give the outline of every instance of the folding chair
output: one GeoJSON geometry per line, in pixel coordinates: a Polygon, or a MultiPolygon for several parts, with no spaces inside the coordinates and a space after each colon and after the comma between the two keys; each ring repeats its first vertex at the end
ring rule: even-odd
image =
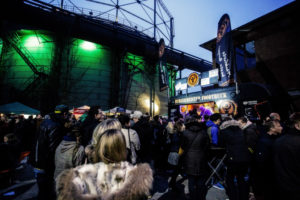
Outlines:
{"type": "Polygon", "coordinates": [[[220,148],[214,147],[216,148],[212,148],[211,151],[214,155],[210,161],[209,160],[208,165],[212,171],[208,179],[206,180],[205,185],[208,186],[212,186],[211,182],[215,177],[215,180],[224,181],[224,178],[219,174],[220,168],[221,170],[224,164],[225,163],[223,163],[227,155],[224,148],[220,148]]]}

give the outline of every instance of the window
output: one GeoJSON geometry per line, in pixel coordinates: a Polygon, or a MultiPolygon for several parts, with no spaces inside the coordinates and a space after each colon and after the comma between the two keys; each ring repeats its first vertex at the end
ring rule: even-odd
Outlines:
{"type": "Polygon", "coordinates": [[[239,45],[241,46],[236,47],[236,57],[237,71],[243,70],[255,67],[256,65],[255,50],[255,46],[254,41],[252,41],[245,44],[239,45]]]}

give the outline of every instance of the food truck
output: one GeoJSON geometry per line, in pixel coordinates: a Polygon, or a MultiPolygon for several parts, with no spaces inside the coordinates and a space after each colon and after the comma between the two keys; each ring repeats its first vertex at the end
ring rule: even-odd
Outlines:
{"type": "Polygon", "coordinates": [[[197,111],[198,115],[202,115],[204,111],[211,114],[214,113],[220,113],[223,117],[228,116],[233,116],[242,115],[247,117],[252,120],[258,120],[263,118],[272,111],[280,112],[282,110],[288,109],[288,101],[284,102],[282,101],[283,95],[278,93],[276,89],[257,83],[246,83],[236,84],[224,87],[218,87],[218,68],[210,71],[201,73],[194,72],[186,78],[175,80],[175,91],[176,95],[170,99],[169,110],[169,115],[171,118],[179,113],[184,117],[188,116],[190,111],[195,110],[197,111]]]}

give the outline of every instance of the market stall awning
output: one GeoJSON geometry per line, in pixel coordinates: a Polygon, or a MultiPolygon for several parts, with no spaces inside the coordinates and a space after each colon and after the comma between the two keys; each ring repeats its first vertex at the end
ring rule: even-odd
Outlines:
{"type": "Polygon", "coordinates": [[[13,102],[8,104],[0,105],[0,113],[9,114],[30,114],[35,115],[40,113],[40,111],[32,108],[21,103],[17,102],[13,102]]]}

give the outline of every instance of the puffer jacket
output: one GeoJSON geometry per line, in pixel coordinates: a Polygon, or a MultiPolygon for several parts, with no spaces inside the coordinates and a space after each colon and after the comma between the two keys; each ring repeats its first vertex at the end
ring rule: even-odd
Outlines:
{"type": "Polygon", "coordinates": [[[208,171],[208,166],[207,164],[209,144],[209,139],[208,135],[206,131],[206,124],[202,123],[193,122],[193,123],[186,124],[186,129],[183,134],[182,145],[182,149],[184,150],[183,157],[183,164],[186,174],[190,175],[199,176],[207,175],[208,171]]]}
{"type": "Polygon", "coordinates": [[[126,162],[107,164],[100,162],[100,163],[84,165],[72,169],[66,170],[57,177],[56,182],[57,199],[62,200],[66,199],[70,200],[81,199],[81,200],[88,199],[113,200],[135,200],[142,199],[149,194],[149,190],[151,189],[153,180],[152,171],[148,164],[144,164],[132,165],[126,162]]]}
{"type": "Polygon", "coordinates": [[[54,178],[56,178],[63,170],[78,166],[84,163],[85,154],[84,149],[85,148],[81,145],[76,148],[77,145],[76,138],[65,136],[64,139],[59,145],[56,150],[55,155],[55,167],[54,178]]]}
{"type": "Polygon", "coordinates": [[[225,147],[227,155],[227,162],[232,163],[246,163],[250,162],[250,153],[247,146],[243,132],[239,125],[238,121],[234,120],[229,120],[231,121],[226,121],[220,125],[220,145],[224,147],[225,147]]]}

